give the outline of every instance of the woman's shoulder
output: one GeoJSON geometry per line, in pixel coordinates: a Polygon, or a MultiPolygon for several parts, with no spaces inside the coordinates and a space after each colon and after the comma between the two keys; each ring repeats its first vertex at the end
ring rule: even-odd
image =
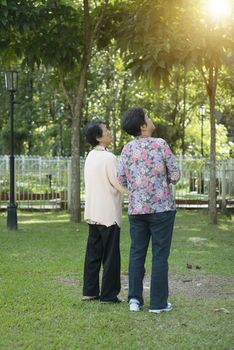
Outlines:
{"type": "Polygon", "coordinates": [[[151,143],[157,145],[159,147],[163,147],[167,146],[167,144],[166,140],[165,140],[162,138],[157,138],[151,137],[150,140],[151,143]]]}
{"type": "Polygon", "coordinates": [[[113,162],[117,160],[117,158],[115,154],[108,150],[106,151],[104,151],[103,154],[103,158],[107,161],[111,162],[111,161],[113,162]]]}
{"type": "Polygon", "coordinates": [[[161,144],[165,144],[167,142],[162,138],[152,137],[151,136],[150,141],[153,142],[161,144]]]}

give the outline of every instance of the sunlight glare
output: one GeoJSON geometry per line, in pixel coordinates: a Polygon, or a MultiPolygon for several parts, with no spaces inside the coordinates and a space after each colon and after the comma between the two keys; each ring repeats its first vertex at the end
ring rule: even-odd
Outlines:
{"type": "Polygon", "coordinates": [[[207,10],[210,15],[216,20],[227,16],[230,15],[231,10],[231,6],[230,1],[226,0],[209,0],[207,6],[207,10]]]}

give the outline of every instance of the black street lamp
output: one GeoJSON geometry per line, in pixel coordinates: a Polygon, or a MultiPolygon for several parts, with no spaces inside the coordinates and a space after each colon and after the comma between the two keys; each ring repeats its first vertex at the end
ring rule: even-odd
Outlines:
{"type": "Polygon", "coordinates": [[[10,175],[10,200],[9,205],[7,208],[7,228],[10,230],[17,230],[17,207],[15,203],[15,175],[14,152],[14,94],[17,89],[18,77],[18,73],[15,71],[7,71],[5,74],[5,82],[6,88],[10,95],[10,114],[9,112],[10,120],[10,175]]]}
{"type": "Polygon", "coordinates": [[[202,158],[204,156],[203,141],[203,135],[204,137],[203,130],[204,119],[205,113],[205,106],[203,105],[201,106],[200,106],[199,110],[201,118],[201,154],[202,158]]]}

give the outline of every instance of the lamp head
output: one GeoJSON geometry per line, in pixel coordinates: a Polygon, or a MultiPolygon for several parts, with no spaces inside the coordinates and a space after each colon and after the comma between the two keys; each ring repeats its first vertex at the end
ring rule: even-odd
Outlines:
{"type": "Polygon", "coordinates": [[[205,106],[203,105],[202,104],[199,108],[200,115],[204,116],[205,114],[205,106]]]}
{"type": "Polygon", "coordinates": [[[5,73],[5,85],[8,92],[15,92],[17,91],[18,79],[18,72],[16,71],[8,71],[6,72],[5,73]]]}

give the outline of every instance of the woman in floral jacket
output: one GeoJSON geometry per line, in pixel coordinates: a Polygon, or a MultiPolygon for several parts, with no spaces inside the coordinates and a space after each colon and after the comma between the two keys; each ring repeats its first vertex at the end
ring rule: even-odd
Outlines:
{"type": "Polygon", "coordinates": [[[171,188],[171,184],[175,184],[179,180],[180,174],[176,160],[165,140],[152,137],[152,134],[155,129],[153,122],[147,117],[142,108],[132,108],[126,114],[123,120],[122,125],[123,130],[129,134],[135,136],[135,139],[127,144],[122,151],[118,168],[118,180],[121,185],[128,188],[128,193],[129,205],[128,210],[130,226],[131,243],[129,263],[129,293],[128,298],[130,311],[139,311],[143,305],[143,280],[145,272],[144,265],[150,239],[152,239],[152,265],[150,299],[150,312],[157,313],[164,311],[170,311],[173,307],[168,301],[168,260],[176,211],[175,202],[172,195],[171,188]]]}

